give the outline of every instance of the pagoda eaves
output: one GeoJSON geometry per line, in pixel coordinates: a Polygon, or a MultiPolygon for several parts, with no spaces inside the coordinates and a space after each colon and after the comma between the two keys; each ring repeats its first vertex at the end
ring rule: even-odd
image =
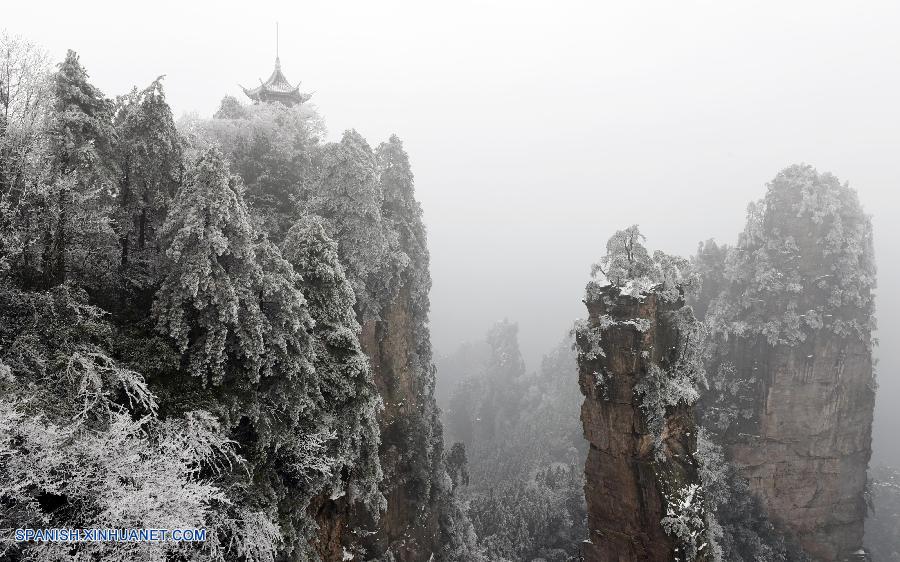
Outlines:
{"type": "Polygon", "coordinates": [[[256,103],[263,102],[277,102],[289,106],[299,105],[309,100],[312,94],[302,93],[299,91],[300,83],[293,87],[281,71],[280,59],[276,56],[275,68],[269,79],[252,89],[245,88],[241,86],[245,94],[256,103]]]}

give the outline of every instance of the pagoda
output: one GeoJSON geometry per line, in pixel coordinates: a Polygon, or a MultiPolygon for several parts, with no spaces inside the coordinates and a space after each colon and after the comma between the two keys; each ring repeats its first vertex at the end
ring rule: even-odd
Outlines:
{"type": "Polygon", "coordinates": [[[241,86],[245,94],[256,103],[263,102],[274,102],[281,103],[289,107],[301,104],[309,100],[312,94],[301,93],[299,89],[300,85],[292,86],[282,72],[278,50],[278,32],[276,26],[276,52],[275,69],[265,82],[260,81],[260,85],[250,89],[241,86]]]}

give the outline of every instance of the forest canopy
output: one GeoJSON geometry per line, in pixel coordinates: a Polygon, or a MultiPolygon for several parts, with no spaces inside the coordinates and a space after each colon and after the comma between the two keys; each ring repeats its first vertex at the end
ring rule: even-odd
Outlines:
{"type": "MultiPolygon", "coordinates": [[[[246,105],[226,96],[214,119],[174,120],[161,77],[114,99],[99,91],[75,51],[55,66],[43,50],[24,39],[3,35],[0,111],[0,415],[0,518],[7,527],[208,527],[210,540],[200,543],[77,544],[79,554],[108,560],[163,559],[257,560],[316,559],[317,522],[309,506],[344,500],[376,521],[385,508],[377,417],[383,406],[360,341],[361,322],[376,319],[404,285],[409,286],[422,319],[427,313],[427,252],[408,159],[397,136],[374,149],[355,131],[347,131],[339,143],[321,142],[322,120],[310,106],[246,105]]],[[[4,555],[40,560],[67,556],[68,544],[3,543],[4,555]]]]}

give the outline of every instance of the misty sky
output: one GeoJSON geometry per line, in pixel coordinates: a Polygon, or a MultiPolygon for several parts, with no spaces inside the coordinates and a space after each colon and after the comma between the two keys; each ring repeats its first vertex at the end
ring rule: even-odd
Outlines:
{"type": "Polygon", "coordinates": [[[766,182],[790,163],[806,162],[851,183],[874,218],[879,275],[879,398],[876,413],[875,457],[900,462],[900,446],[890,431],[900,423],[900,311],[898,254],[900,163],[900,2],[799,2],[617,2],[259,2],[232,4],[209,2],[76,2],[7,2],[0,11],[0,27],[42,44],[59,61],[68,47],[78,51],[93,80],[108,95],[117,95],[166,74],[165,88],[176,115],[191,111],[210,116],[224,94],[242,95],[237,83],[252,87],[271,73],[275,54],[274,21],[280,21],[282,68],[290,80],[301,81],[326,121],[331,140],[352,126],[374,145],[397,132],[410,155],[427,223],[432,260],[432,330],[436,351],[447,352],[463,340],[480,338],[492,322],[506,317],[519,323],[523,352],[532,368],[584,312],[580,301],[591,263],[602,255],[606,238],[618,228],[639,222],[650,247],[688,256],[704,238],[732,243],[743,226],[746,203],[763,196],[766,182]]]}

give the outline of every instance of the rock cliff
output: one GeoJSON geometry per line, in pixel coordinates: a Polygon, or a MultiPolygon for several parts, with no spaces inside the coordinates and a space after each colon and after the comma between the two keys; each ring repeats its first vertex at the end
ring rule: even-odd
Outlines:
{"type": "Polygon", "coordinates": [[[377,386],[385,406],[378,419],[381,430],[380,455],[385,478],[382,489],[387,501],[387,509],[378,523],[378,532],[364,542],[371,553],[379,556],[390,551],[398,562],[426,561],[441,548],[440,525],[441,501],[448,501],[449,490],[443,489],[442,431],[433,394],[434,378],[430,363],[430,349],[422,349],[417,331],[423,329],[422,322],[413,316],[408,289],[404,289],[383,315],[383,320],[369,322],[364,325],[361,341],[364,350],[371,359],[377,386]]]}
{"type": "Polygon", "coordinates": [[[731,380],[758,380],[755,390],[757,399],[744,422],[733,424],[725,437],[727,455],[759,498],[775,526],[787,531],[813,559],[829,561],[844,560],[862,547],[863,524],[867,509],[863,496],[871,447],[871,429],[874,400],[871,354],[863,343],[853,338],[840,338],[820,332],[798,346],[770,346],[767,342],[739,339],[729,342],[723,351],[734,367],[731,380]]]}
{"type": "MultiPolygon", "coordinates": [[[[378,179],[376,193],[379,205],[388,267],[379,258],[369,234],[347,237],[343,245],[348,262],[363,265],[357,274],[357,307],[362,328],[359,341],[368,359],[383,407],[378,416],[380,435],[379,455],[383,478],[379,487],[387,502],[381,514],[370,513],[356,505],[347,505],[343,498],[325,499],[314,507],[320,528],[316,546],[324,561],[359,560],[382,560],[394,562],[413,562],[466,560],[471,541],[470,524],[455,500],[443,458],[443,432],[434,395],[435,376],[428,323],[430,279],[429,258],[421,208],[415,198],[412,174],[406,154],[399,139],[394,137],[377,148],[374,160],[363,158],[369,167],[375,161],[378,179]]],[[[368,215],[359,219],[360,230],[372,229],[368,215]]],[[[343,232],[345,216],[334,220],[336,233],[343,232]]],[[[358,141],[364,154],[366,145],[358,141]]],[[[368,175],[373,171],[363,165],[368,175]]]]}
{"type": "Polygon", "coordinates": [[[452,499],[442,457],[442,432],[433,395],[433,374],[427,359],[428,348],[422,349],[418,332],[421,322],[414,317],[409,290],[404,288],[395,300],[388,305],[379,320],[370,320],[363,325],[360,342],[372,366],[375,382],[385,406],[378,417],[381,434],[379,454],[384,477],[380,487],[386,499],[386,510],[377,518],[340,498],[334,500],[323,498],[314,508],[320,528],[317,543],[318,554],[326,561],[359,560],[392,560],[398,562],[414,562],[443,559],[439,555],[448,539],[442,532],[441,519],[452,499]]]}
{"type": "Polygon", "coordinates": [[[703,398],[704,425],[718,433],[727,457],[747,482],[775,527],[797,542],[814,560],[837,561],[852,558],[862,547],[867,467],[870,455],[874,397],[872,350],[874,268],[870,220],[862,211],[855,193],[829,174],[820,174],[808,166],[793,166],[781,172],[769,186],[765,199],[750,207],[747,227],[736,247],[716,252],[703,247],[697,261],[713,256],[706,265],[718,262],[718,266],[704,268],[704,285],[725,288],[708,303],[700,302],[697,310],[708,308],[705,319],[713,334],[709,372],[714,373],[711,394],[703,398]]]}
{"type": "Polygon", "coordinates": [[[623,293],[615,286],[588,288],[588,320],[576,329],[580,387],[585,397],[581,414],[585,437],[591,442],[585,468],[589,536],[582,549],[586,562],[633,561],[709,560],[704,500],[695,457],[697,435],[692,403],[696,396],[693,377],[688,374],[684,360],[691,352],[690,330],[698,324],[680,298],[670,301],[653,292],[633,296],[623,293]]]}

